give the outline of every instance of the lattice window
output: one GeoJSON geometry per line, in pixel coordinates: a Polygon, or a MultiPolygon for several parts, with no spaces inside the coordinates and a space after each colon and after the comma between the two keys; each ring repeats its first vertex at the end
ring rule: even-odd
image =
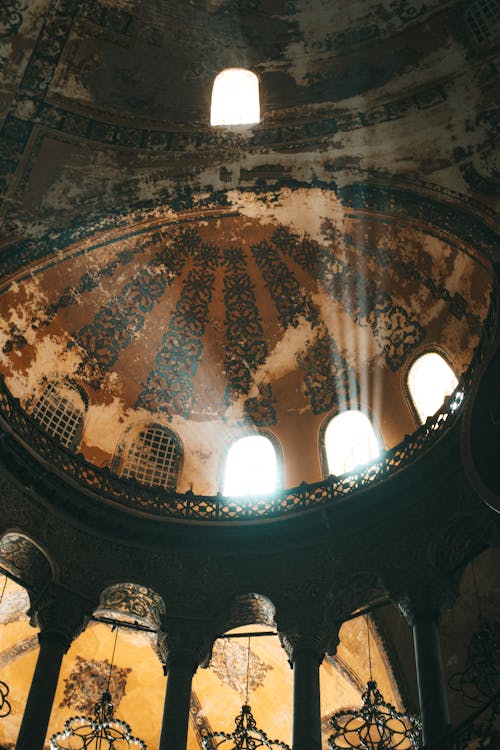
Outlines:
{"type": "Polygon", "coordinates": [[[65,447],[71,450],[75,450],[83,428],[85,407],[82,397],[77,389],[63,383],[50,383],[43,392],[40,398],[33,408],[32,415],[46,432],[57,440],[65,447]]]}
{"type": "Polygon", "coordinates": [[[380,446],[369,418],[362,412],[358,410],[349,410],[339,414],[329,422],[324,435],[324,445],[329,473],[336,476],[352,471],[355,467],[368,463],[376,459],[380,452],[380,446]]]}
{"type": "Polygon", "coordinates": [[[240,68],[230,68],[224,70],[215,77],[213,88],[211,106],[211,126],[252,124],[260,122],[260,110],[259,81],[256,75],[248,70],[240,68]]]}
{"type": "Polygon", "coordinates": [[[466,12],[466,21],[477,43],[481,44],[495,38],[500,33],[500,0],[476,0],[466,12]]]}
{"type": "Polygon", "coordinates": [[[421,422],[425,422],[427,418],[435,414],[441,407],[446,397],[454,391],[458,384],[455,374],[444,358],[438,352],[427,352],[416,359],[409,370],[407,380],[408,389],[415,409],[421,422]]]}
{"type": "Polygon", "coordinates": [[[277,489],[279,482],[279,474],[277,457],[275,447],[270,439],[262,435],[251,435],[236,440],[229,449],[226,458],[224,476],[223,495],[233,497],[271,493],[277,489]]]}
{"type": "Polygon", "coordinates": [[[133,439],[126,448],[126,454],[119,474],[125,478],[132,478],[145,485],[152,486],[159,486],[169,489],[176,489],[181,457],[181,448],[178,440],[175,435],[165,428],[159,425],[150,425],[134,435],[133,439]]]}

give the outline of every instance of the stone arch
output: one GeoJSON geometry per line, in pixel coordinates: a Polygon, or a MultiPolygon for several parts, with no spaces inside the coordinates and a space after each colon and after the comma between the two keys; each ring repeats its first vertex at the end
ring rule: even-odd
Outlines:
{"type": "Polygon", "coordinates": [[[37,544],[24,534],[16,531],[10,531],[3,535],[0,541],[0,566],[9,574],[18,579],[28,588],[41,589],[54,578],[53,566],[47,555],[37,544]]]}
{"type": "Polygon", "coordinates": [[[228,614],[222,623],[221,632],[225,632],[240,627],[253,624],[266,626],[270,628],[276,628],[276,623],[275,618],[276,612],[276,608],[272,601],[265,595],[257,593],[243,593],[234,595],[226,604],[224,611],[228,614]]]}
{"type": "Polygon", "coordinates": [[[163,616],[165,612],[165,605],[161,596],[152,589],[141,584],[129,582],[120,582],[109,586],[102,591],[99,604],[93,615],[106,619],[122,621],[131,624],[137,624],[149,629],[156,630],[160,629],[163,616]]]}

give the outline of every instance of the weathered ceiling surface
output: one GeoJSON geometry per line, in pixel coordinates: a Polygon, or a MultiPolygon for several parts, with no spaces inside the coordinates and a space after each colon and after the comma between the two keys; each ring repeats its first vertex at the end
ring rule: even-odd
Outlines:
{"type": "Polygon", "coordinates": [[[295,481],[320,479],[316,447],[319,427],[326,414],[361,403],[372,410],[389,448],[411,430],[411,415],[402,386],[406,365],[418,351],[436,345],[444,351],[458,374],[466,370],[488,307],[490,274],[471,246],[430,234],[422,223],[408,220],[405,224],[380,215],[369,216],[345,209],[332,191],[299,188],[274,194],[228,193],[225,208],[198,210],[139,225],[87,239],[22,268],[4,286],[0,301],[0,365],[8,388],[30,412],[48,383],[70,379],[84,388],[88,402],[82,449],[91,462],[109,464],[127,428],[141,421],[161,422],[175,429],[185,450],[184,482],[193,484],[196,492],[215,492],[220,459],[227,441],[243,428],[270,428],[284,443],[285,467],[290,463],[286,444],[298,415],[311,436],[312,450],[295,481]],[[393,416],[391,427],[384,427],[384,410],[390,401],[393,416]]]}
{"type": "Polygon", "coordinates": [[[187,4],[170,0],[35,0],[27,4],[11,1],[1,22],[0,131],[0,191],[4,200],[0,210],[4,242],[40,237],[41,226],[52,231],[128,211],[136,204],[172,202],[198,188],[219,189],[260,181],[321,180],[342,185],[360,181],[399,180],[419,191],[430,190],[448,202],[461,200],[454,190],[473,199],[466,207],[486,217],[499,192],[496,123],[498,108],[498,53],[494,25],[478,40],[465,2],[434,0],[424,2],[296,0],[217,0],[187,4]],[[210,92],[215,74],[227,66],[249,67],[260,75],[263,123],[237,132],[209,129],[210,92]]]}

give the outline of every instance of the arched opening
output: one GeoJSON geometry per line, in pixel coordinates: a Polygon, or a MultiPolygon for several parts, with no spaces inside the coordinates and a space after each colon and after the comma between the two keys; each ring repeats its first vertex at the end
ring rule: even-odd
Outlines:
{"type": "Polygon", "coordinates": [[[109,620],[118,620],[130,623],[139,623],[151,629],[157,629],[161,627],[161,619],[165,612],[165,606],[163,600],[154,590],[140,584],[124,582],[112,585],[108,587],[102,592],[98,608],[94,616],[109,620]]]}
{"type": "Polygon", "coordinates": [[[227,453],[224,473],[223,494],[227,496],[236,497],[247,495],[259,495],[273,492],[278,488],[279,480],[278,462],[275,447],[270,439],[263,435],[251,435],[236,440],[230,447],[227,453]]]}
{"type": "Polygon", "coordinates": [[[370,420],[364,413],[358,410],[348,410],[337,415],[328,423],[324,435],[324,448],[328,472],[333,475],[341,475],[351,471],[357,466],[368,463],[376,459],[380,452],[380,445],[370,420]]]}
{"type": "Polygon", "coordinates": [[[26,586],[38,589],[44,588],[53,577],[51,564],[43,551],[30,539],[22,534],[15,532],[9,532],[4,535],[0,541],[0,567],[15,578],[21,580],[26,586]]]}
{"type": "Polygon", "coordinates": [[[128,479],[134,479],[144,485],[151,486],[157,486],[172,490],[176,489],[182,458],[182,446],[176,435],[165,427],[161,425],[153,423],[128,431],[118,451],[118,456],[114,463],[118,474],[122,477],[128,479]]]}
{"type": "Polygon", "coordinates": [[[447,362],[439,353],[432,351],[421,355],[413,363],[408,372],[407,381],[408,390],[415,410],[421,423],[425,422],[428,417],[434,415],[442,405],[446,397],[454,391],[458,384],[457,377],[447,362]]]}
{"type": "Polygon", "coordinates": [[[222,71],[215,78],[212,91],[211,110],[211,117],[210,121],[212,126],[223,125],[231,125],[254,124],[260,121],[259,81],[257,76],[249,70],[241,68],[230,68],[222,71]]]}
{"type": "Polygon", "coordinates": [[[83,431],[84,419],[87,406],[80,390],[72,383],[65,381],[53,381],[46,386],[32,410],[32,415],[46,432],[63,446],[74,452],[78,446],[83,431]]]}

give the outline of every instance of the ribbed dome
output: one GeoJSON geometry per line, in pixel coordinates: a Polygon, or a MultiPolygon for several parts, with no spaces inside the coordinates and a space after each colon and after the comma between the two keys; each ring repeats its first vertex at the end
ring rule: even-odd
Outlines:
{"type": "Polygon", "coordinates": [[[474,258],[472,248],[459,248],[414,222],[397,223],[389,216],[366,216],[344,207],[332,191],[302,188],[271,194],[230,192],[219,207],[199,208],[127,228],[127,232],[93,236],[27,269],[3,289],[2,367],[8,388],[31,411],[48,383],[71,380],[82,389],[88,409],[81,450],[95,464],[109,463],[127,427],[145,420],[170,426],[183,444],[188,467],[197,464],[199,491],[215,492],[224,445],[241,430],[266,427],[284,442],[297,445],[306,433],[313,447],[291,474],[286,474],[286,481],[318,480],[317,445],[319,427],[326,415],[360,403],[372,411],[381,426],[390,408],[393,428],[383,436],[389,447],[405,435],[410,418],[402,383],[408,362],[421,350],[436,345],[446,353],[458,375],[466,368],[479,335],[488,304],[489,275],[474,258]]]}

